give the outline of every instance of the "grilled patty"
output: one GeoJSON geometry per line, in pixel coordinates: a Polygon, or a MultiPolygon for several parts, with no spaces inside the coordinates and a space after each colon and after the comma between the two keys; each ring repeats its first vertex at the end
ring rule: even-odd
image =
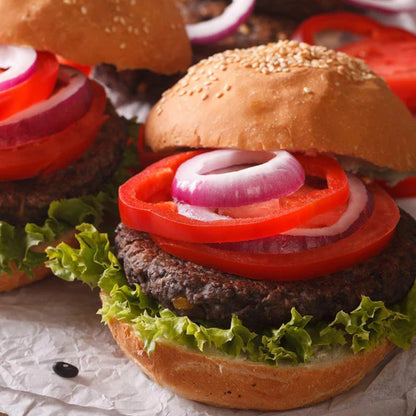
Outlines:
{"type": "Polygon", "coordinates": [[[118,257],[124,266],[127,278],[130,283],[139,283],[144,293],[158,300],[161,305],[172,310],[179,315],[186,315],[193,319],[212,321],[219,325],[228,325],[232,314],[236,314],[246,326],[252,329],[267,327],[277,327],[290,319],[290,311],[293,306],[303,315],[308,314],[313,315],[315,319],[332,320],[338,311],[343,310],[349,312],[356,308],[360,302],[362,295],[367,295],[373,300],[382,300],[388,305],[399,301],[405,296],[413,284],[416,273],[416,220],[402,211],[402,216],[395,233],[386,249],[379,255],[349,269],[314,279],[294,282],[279,282],[248,279],[222,272],[179,259],[161,250],[150,238],[147,234],[130,229],[122,224],[117,227],[115,243],[118,257]]]}
{"type": "Polygon", "coordinates": [[[117,116],[111,104],[107,104],[106,113],[110,116],[103,125],[95,141],[83,156],[65,169],[57,171],[45,176],[32,178],[25,180],[6,182],[0,182],[0,220],[15,224],[24,224],[28,222],[41,222],[46,216],[49,205],[52,201],[67,198],[76,197],[96,192],[113,173],[116,169],[122,157],[124,145],[127,139],[127,127],[122,119],[117,116]]]}

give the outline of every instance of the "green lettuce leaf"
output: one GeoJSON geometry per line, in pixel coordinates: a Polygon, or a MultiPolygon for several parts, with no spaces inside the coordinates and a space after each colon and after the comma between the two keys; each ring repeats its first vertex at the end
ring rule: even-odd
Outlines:
{"type": "Polygon", "coordinates": [[[9,264],[14,263],[18,269],[25,272],[31,277],[33,269],[43,263],[46,259],[45,253],[41,251],[34,251],[33,248],[39,244],[50,243],[57,239],[62,233],[73,228],[77,225],[87,220],[96,225],[100,223],[103,215],[104,205],[106,198],[104,194],[100,194],[95,197],[89,196],[78,198],[73,198],[60,201],[55,201],[49,206],[48,216],[43,225],[29,223],[24,227],[14,226],[0,220],[0,273],[6,272],[11,274],[12,270],[9,264]]]}
{"type": "Polygon", "coordinates": [[[187,317],[176,316],[173,312],[162,307],[144,294],[139,285],[129,286],[117,259],[111,250],[107,234],[99,233],[91,224],[82,224],[78,229],[79,248],[75,249],[63,243],[54,248],[47,248],[49,260],[47,264],[55,274],[67,280],[79,279],[92,287],[98,287],[106,293],[100,313],[104,322],[108,322],[111,318],[130,323],[144,341],[146,350],[150,352],[154,350],[156,340],[163,339],[173,341],[187,347],[242,358],[274,365],[283,361],[295,364],[307,362],[312,359],[317,350],[330,349],[338,346],[350,348],[354,353],[371,350],[386,338],[402,348],[409,348],[416,333],[416,284],[402,302],[389,309],[381,302],[375,302],[364,296],[359,306],[352,313],[339,312],[332,323],[316,322],[309,316],[302,316],[293,308],[291,312],[291,320],[277,328],[258,333],[248,330],[237,317],[233,315],[229,328],[218,328],[210,323],[193,321],[187,317]]]}

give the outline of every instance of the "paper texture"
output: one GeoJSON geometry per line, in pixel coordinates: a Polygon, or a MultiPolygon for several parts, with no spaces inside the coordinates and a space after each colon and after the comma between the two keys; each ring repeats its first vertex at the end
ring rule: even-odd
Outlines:
{"type": "MultiPolygon", "coordinates": [[[[162,388],[145,377],[135,365],[123,356],[107,328],[102,324],[96,312],[100,306],[97,292],[80,283],[67,283],[54,277],[12,292],[0,295],[0,412],[12,416],[66,415],[71,416],[103,415],[174,416],[256,416],[265,414],[260,412],[218,409],[186,400],[162,388]],[[79,375],[73,379],[64,379],[53,373],[52,366],[57,361],[66,361],[79,367],[79,375]]],[[[397,351],[381,364],[354,389],[333,399],[312,407],[286,412],[270,412],[267,416],[358,416],[413,416],[416,408],[416,342],[410,351],[397,351]]],[[[404,200],[401,204],[416,215],[416,200],[404,200]]]]}

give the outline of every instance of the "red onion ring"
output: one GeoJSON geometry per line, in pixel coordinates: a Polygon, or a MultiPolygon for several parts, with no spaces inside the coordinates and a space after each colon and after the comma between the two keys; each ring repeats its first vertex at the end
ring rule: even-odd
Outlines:
{"type": "Polygon", "coordinates": [[[232,34],[246,20],[253,10],[255,5],[255,0],[233,0],[231,4],[227,7],[221,15],[207,21],[200,22],[193,24],[188,24],[186,28],[188,36],[191,42],[195,44],[204,44],[218,41],[232,34]]]}
{"type": "Polygon", "coordinates": [[[231,217],[218,214],[211,209],[213,208],[195,206],[193,205],[176,202],[177,209],[179,214],[189,218],[205,222],[225,220],[230,220],[231,217]]]}
{"type": "Polygon", "coordinates": [[[0,123],[0,148],[3,149],[13,147],[36,140],[36,139],[54,134],[62,130],[85,115],[91,105],[93,96],[91,87],[87,77],[80,71],[72,67],[61,66],[59,70],[57,82],[55,90],[49,98],[34,105],[8,118],[0,123]]]}
{"type": "Polygon", "coordinates": [[[364,225],[374,209],[374,202],[372,196],[368,192],[362,181],[352,175],[348,175],[350,190],[350,198],[347,209],[341,216],[338,221],[331,225],[326,227],[316,228],[297,228],[281,234],[274,236],[248,241],[212,244],[212,246],[227,250],[254,253],[285,254],[299,252],[324,246],[335,242],[350,235],[364,225]]]}
{"type": "Polygon", "coordinates": [[[0,91],[3,91],[13,87],[26,80],[33,74],[36,68],[37,54],[33,48],[12,46],[3,44],[0,44],[0,68],[5,70],[0,73],[0,91]]]}
{"type": "Polygon", "coordinates": [[[413,0],[343,0],[347,3],[360,7],[372,10],[390,13],[394,13],[407,12],[411,11],[416,10],[416,2],[413,0]]]}
{"type": "Polygon", "coordinates": [[[221,149],[200,154],[186,161],[178,168],[172,183],[172,196],[175,200],[192,205],[207,207],[235,207],[282,197],[297,191],[304,183],[305,175],[303,168],[293,155],[285,151],[264,152],[260,151],[248,151],[232,149],[221,149]],[[239,167],[243,169],[235,170],[239,167]]]}

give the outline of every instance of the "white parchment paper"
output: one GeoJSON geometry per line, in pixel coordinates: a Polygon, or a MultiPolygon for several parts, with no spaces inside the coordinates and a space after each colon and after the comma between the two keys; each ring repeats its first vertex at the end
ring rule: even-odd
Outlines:
{"type": "MultiPolygon", "coordinates": [[[[40,282],[0,296],[0,412],[12,416],[66,415],[71,416],[95,415],[182,416],[257,416],[265,413],[250,411],[242,411],[218,409],[186,400],[160,387],[148,379],[120,351],[107,328],[102,324],[96,312],[100,306],[98,294],[81,283],[68,283],[56,278],[49,278],[40,282]],[[67,361],[77,366],[80,371],[76,378],[64,379],[53,373],[52,366],[57,361],[67,361]]],[[[354,389],[333,399],[312,407],[286,412],[272,412],[267,415],[292,416],[358,416],[413,416],[416,408],[416,342],[410,351],[396,351],[370,374],[354,389]]],[[[401,204],[416,215],[416,201],[406,200],[401,204]]]]}

